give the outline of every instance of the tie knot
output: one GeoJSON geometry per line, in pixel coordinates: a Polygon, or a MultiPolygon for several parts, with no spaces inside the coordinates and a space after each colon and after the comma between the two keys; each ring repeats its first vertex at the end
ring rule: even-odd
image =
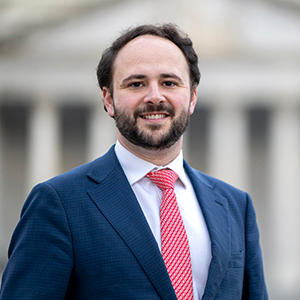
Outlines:
{"type": "Polygon", "coordinates": [[[178,177],[177,173],[172,170],[168,169],[163,169],[153,173],[155,172],[150,171],[146,176],[151,179],[152,182],[163,191],[167,189],[174,189],[174,186],[176,181],[178,177]]]}

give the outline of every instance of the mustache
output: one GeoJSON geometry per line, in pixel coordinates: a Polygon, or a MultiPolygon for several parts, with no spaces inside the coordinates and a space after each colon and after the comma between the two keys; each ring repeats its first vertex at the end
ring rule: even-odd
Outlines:
{"type": "Polygon", "coordinates": [[[160,104],[156,105],[152,104],[147,104],[145,107],[141,108],[137,108],[134,113],[134,117],[135,119],[138,118],[139,115],[143,113],[160,112],[167,112],[172,118],[175,114],[174,109],[170,106],[168,106],[164,104],[160,104]]]}

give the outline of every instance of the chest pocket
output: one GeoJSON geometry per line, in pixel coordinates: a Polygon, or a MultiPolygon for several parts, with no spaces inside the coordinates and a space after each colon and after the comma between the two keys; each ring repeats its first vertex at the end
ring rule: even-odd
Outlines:
{"type": "Polygon", "coordinates": [[[244,255],[244,251],[240,251],[239,253],[233,253],[231,257],[228,266],[230,268],[243,268],[244,266],[244,259],[245,261],[244,255]]]}

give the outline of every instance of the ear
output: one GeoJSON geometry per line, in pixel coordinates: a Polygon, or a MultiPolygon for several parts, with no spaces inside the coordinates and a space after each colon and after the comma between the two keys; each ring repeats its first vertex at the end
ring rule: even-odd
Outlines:
{"type": "Polygon", "coordinates": [[[109,88],[105,87],[103,87],[103,94],[104,104],[109,115],[109,116],[114,117],[114,110],[113,99],[111,94],[109,88]]]}
{"type": "Polygon", "coordinates": [[[192,115],[194,111],[197,101],[197,86],[193,88],[190,101],[190,115],[192,115]]]}

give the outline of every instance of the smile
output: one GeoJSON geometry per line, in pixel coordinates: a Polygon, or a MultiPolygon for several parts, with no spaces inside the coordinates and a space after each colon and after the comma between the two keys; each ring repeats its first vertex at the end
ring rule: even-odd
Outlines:
{"type": "Polygon", "coordinates": [[[155,120],[164,118],[167,116],[164,114],[152,114],[150,115],[145,115],[141,116],[142,118],[151,120],[155,120]]]}

